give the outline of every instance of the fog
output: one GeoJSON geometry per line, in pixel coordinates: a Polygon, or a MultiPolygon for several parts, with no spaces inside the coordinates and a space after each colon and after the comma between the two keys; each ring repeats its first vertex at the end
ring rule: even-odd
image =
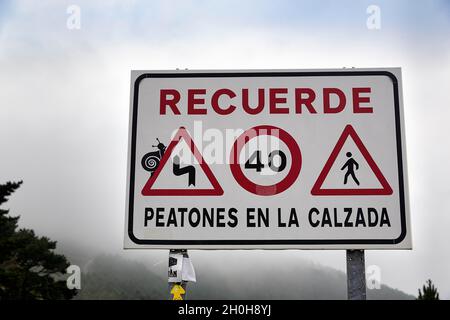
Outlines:
{"type": "MultiPolygon", "coordinates": [[[[369,30],[366,26],[368,2],[343,2],[342,7],[330,1],[309,2],[283,1],[277,6],[265,1],[250,1],[244,5],[237,1],[219,5],[203,1],[164,1],[158,2],[118,1],[101,2],[75,1],[81,10],[81,29],[70,30],[66,27],[68,1],[4,1],[0,5],[0,183],[12,180],[25,180],[23,184],[6,205],[13,215],[21,215],[20,225],[57,240],[60,247],[76,248],[80,254],[115,253],[138,259],[150,257],[167,264],[167,250],[123,251],[130,80],[130,69],[253,69],[369,67],[402,67],[404,104],[413,247],[411,251],[366,251],[367,265],[379,265],[383,282],[413,295],[429,277],[435,282],[443,298],[450,298],[450,252],[446,246],[450,241],[450,167],[449,128],[450,106],[449,88],[450,78],[450,7],[444,0],[419,3],[378,1],[381,11],[381,30],[369,30]]],[[[235,261],[223,268],[239,268],[239,259],[276,260],[282,265],[284,260],[297,257],[345,271],[345,251],[196,251],[190,253],[196,266],[209,259],[235,261]]]]}

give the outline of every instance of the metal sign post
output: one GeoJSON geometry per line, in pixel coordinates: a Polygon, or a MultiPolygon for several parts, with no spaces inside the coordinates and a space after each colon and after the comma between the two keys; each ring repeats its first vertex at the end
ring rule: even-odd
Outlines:
{"type": "Polygon", "coordinates": [[[366,300],[366,290],[365,267],[365,259],[364,250],[346,250],[347,268],[347,296],[348,300],[366,300]]]}
{"type": "Polygon", "coordinates": [[[186,249],[171,249],[169,252],[168,271],[169,293],[169,300],[185,300],[187,288],[187,283],[191,281],[195,282],[195,273],[191,262],[189,258],[188,253],[186,249]]]}

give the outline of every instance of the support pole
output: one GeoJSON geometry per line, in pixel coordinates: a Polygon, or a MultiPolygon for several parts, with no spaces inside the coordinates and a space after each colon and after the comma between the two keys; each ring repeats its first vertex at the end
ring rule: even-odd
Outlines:
{"type": "MultiPolygon", "coordinates": [[[[179,282],[173,282],[169,283],[169,300],[174,300],[174,295],[172,290],[177,286],[181,286],[183,288],[184,292],[185,293],[181,294],[181,299],[184,300],[186,299],[187,287],[187,281],[183,281],[179,282]]],[[[187,251],[186,249],[172,249],[171,248],[170,253],[175,254],[182,254],[184,258],[188,256],[187,251]]],[[[170,263],[171,263],[169,258],[169,269],[170,267],[170,263]]]]}
{"type": "Polygon", "coordinates": [[[347,294],[348,300],[366,300],[366,289],[365,266],[365,259],[364,250],[346,250],[347,268],[347,294]]]}

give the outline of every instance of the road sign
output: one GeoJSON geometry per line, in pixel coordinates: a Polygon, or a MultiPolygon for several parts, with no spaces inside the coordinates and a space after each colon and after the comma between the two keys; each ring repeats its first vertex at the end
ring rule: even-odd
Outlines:
{"type": "Polygon", "coordinates": [[[317,249],[411,249],[406,168],[403,111],[401,92],[401,70],[397,68],[381,69],[221,71],[132,71],[125,248],[269,249],[290,248],[317,249]]]}
{"type": "MultiPolygon", "coordinates": [[[[217,180],[206,162],[201,155],[189,134],[184,127],[180,127],[175,135],[169,146],[162,156],[158,165],[154,173],[152,173],[141,192],[143,196],[149,196],[153,195],[158,196],[205,196],[210,195],[215,196],[223,194],[223,191],[217,180]],[[189,150],[198,162],[201,168],[206,175],[212,187],[208,189],[195,188],[196,172],[194,166],[190,165],[180,168],[179,156],[175,154],[174,150],[180,141],[184,141],[189,150]],[[173,186],[169,186],[162,189],[152,189],[163,168],[167,168],[166,163],[169,159],[175,164],[173,167],[173,172],[174,178],[186,174],[188,175],[188,184],[182,187],[173,186]]],[[[169,177],[167,180],[171,181],[169,172],[169,177]]]]}
{"type": "MultiPolygon", "coordinates": [[[[368,151],[354,129],[351,125],[347,125],[344,130],[317,180],[311,192],[314,195],[340,195],[344,196],[359,195],[364,195],[368,196],[373,195],[391,195],[393,191],[368,151]],[[348,138],[352,138],[358,150],[367,162],[370,170],[374,173],[382,188],[362,188],[360,181],[356,178],[356,174],[353,169],[348,170],[349,166],[342,161],[344,165],[340,170],[348,169],[344,177],[344,185],[339,181],[336,183],[334,188],[328,189],[323,189],[322,186],[327,176],[335,163],[340,152],[344,150],[344,145],[348,138]],[[345,188],[350,173],[356,185],[352,188],[345,188]]],[[[346,156],[354,161],[352,153],[347,150],[346,156]]],[[[340,174],[339,169],[334,171],[340,174]]],[[[357,162],[355,162],[357,166],[359,166],[357,162]]]]}

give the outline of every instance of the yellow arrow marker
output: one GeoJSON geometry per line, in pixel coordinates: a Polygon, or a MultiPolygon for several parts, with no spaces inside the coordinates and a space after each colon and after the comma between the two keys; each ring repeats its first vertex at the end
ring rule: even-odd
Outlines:
{"type": "Polygon", "coordinates": [[[173,299],[171,300],[183,300],[182,295],[185,294],[185,291],[181,285],[177,284],[175,284],[171,290],[171,292],[169,292],[173,295],[173,299]]]}

